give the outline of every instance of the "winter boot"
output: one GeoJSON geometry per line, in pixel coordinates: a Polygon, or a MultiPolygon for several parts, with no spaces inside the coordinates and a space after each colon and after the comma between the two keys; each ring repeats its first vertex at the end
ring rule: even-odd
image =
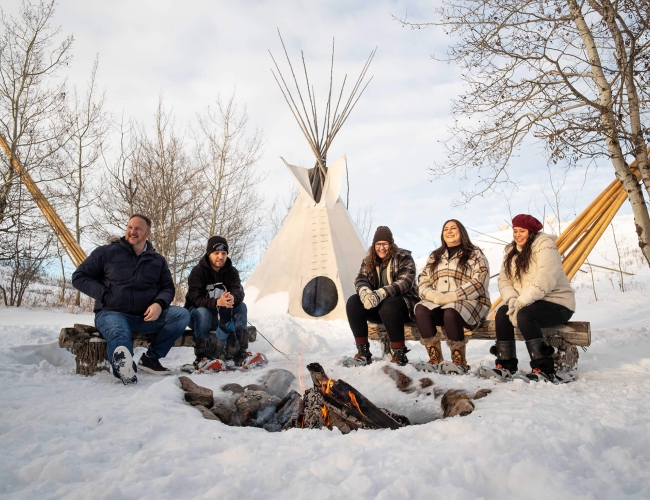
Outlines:
{"type": "Polygon", "coordinates": [[[552,357],[555,349],[551,346],[547,345],[544,338],[540,338],[526,341],[526,345],[531,359],[530,364],[533,371],[525,376],[534,381],[549,381],[553,382],[556,377],[555,372],[554,363],[552,357]]]}
{"type": "Polygon", "coordinates": [[[495,367],[494,369],[481,366],[477,375],[487,378],[495,378],[502,381],[508,381],[513,379],[518,369],[518,360],[516,357],[516,346],[515,341],[496,341],[495,345],[490,348],[490,353],[496,356],[495,367]]]}
{"type": "Polygon", "coordinates": [[[136,374],[137,368],[128,349],[124,346],[120,346],[115,349],[113,356],[113,373],[121,380],[124,385],[132,385],[137,383],[137,378],[136,374]]]}
{"type": "Polygon", "coordinates": [[[362,344],[357,344],[358,353],[354,357],[354,358],[359,366],[364,366],[368,365],[372,363],[372,355],[370,351],[370,343],[364,343],[362,344]]]}
{"type": "Polygon", "coordinates": [[[157,358],[150,357],[146,352],[141,357],[137,365],[140,370],[147,372],[154,375],[161,376],[169,375],[171,372],[168,368],[164,367],[157,358]]]}
{"type": "Polygon", "coordinates": [[[392,349],[393,356],[391,362],[398,364],[399,366],[403,366],[408,363],[408,359],[406,353],[410,351],[405,347],[401,348],[396,348],[392,349]]]}
{"type": "Polygon", "coordinates": [[[236,334],[237,341],[239,346],[239,350],[237,352],[233,357],[233,362],[234,360],[236,366],[242,366],[246,361],[248,353],[248,342],[249,344],[248,330],[237,330],[235,334],[236,334]]]}
{"type": "Polygon", "coordinates": [[[436,366],[444,360],[441,348],[441,343],[440,336],[438,333],[436,336],[429,338],[421,338],[421,344],[425,346],[426,349],[429,356],[429,360],[428,363],[436,366]]]}
{"type": "Polygon", "coordinates": [[[216,335],[210,333],[208,337],[204,338],[195,339],[195,344],[194,351],[196,359],[195,360],[195,366],[204,359],[212,359],[222,358],[221,348],[216,335]]]}
{"type": "Polygon", "coordinates": [[[469,372],[470,368],[466,360],[466,348],[467,340],[455,341],[447,340],[447,344],[450,349],[452,362],[447,361],[443,362],[439,365],[439,369],[440,373],[461,374],[465,374],[469,372]]]}

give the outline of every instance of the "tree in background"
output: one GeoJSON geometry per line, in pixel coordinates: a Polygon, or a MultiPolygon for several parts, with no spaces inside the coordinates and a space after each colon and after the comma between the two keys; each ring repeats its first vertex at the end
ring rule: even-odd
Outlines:
{"type": "Polygon", "coordinates": [[[247,271],[247,264],[241,260],[246,259],[259,235],[257,230],[263,223],[262,207],[263,198],[256,188],[263,178],[259,174],[256,167],[262,152],[262,134],[260,130],[248,131],[248,117],[246,108],[239,110],[235,100],[236,95],[234,91],[225,102],[219,95],[213,107],[208,107],[203,114],[198,115],[198,130],[194,133],[197,146],[197,157],[201,166],[201,201],[197,215],[201,235],[207,239],[212,235],[222,235],[229,241],[231,259],[242,263],[237,267],[242,271],[247,271]]]}
{"type": "MultiPolygon", "coordinates": [[[[70,136],[58,119],[65,102],[66,89],[65,82],[61,77],[61,70],[68,64],[73,37],[60,37],[60,29],[51,25],[54,14],[54,2],[40,2],[36,4],[23,3],[17,18],[0,13],[0,132],[8,144],[12,154],[20,160],[24,168],[38,184],[56,181],[59,177],[57,170],[61,150],[70,136]]],[[[7,305],[20,305],[25,291],[50,255],[49,250],[52,237],[52,232],[6,156],[2,153],[0,163],[0,265],[11,271],[4,281],[3,297],[7,305]]]]}
{"type": "Polygon", "coordinates": [[[439,25],[454,39],[446,60],[457,62],[462,70],[461,77],[469,90],[453,102],[452,112],[458,119],[451,128],[452,138],[446,144],[448,152],[448,161],[431,168],[436,176],[458,171],[478,179],[476,189],[464,193],[465,202],[494,189],[498,183],[507,180],[510,158],[526,137],[532,136],[544,142],[551,163],[566,162],[570,165],[608,158],[627,194],[634,215],[640,248],[650,264],[650,218],[642,187],[650,194],[650,166],[648,162],[647,144],[650,134],[647,124],[650,91],[650,2],[626,0],[619,1],[607,0],[460,0],[446,2],[437,10],[438,20],[431,23],[404,23],[416,28],[439,25]],[[640,183],[628,165],[635,159],[642,177],[640,183]]]}

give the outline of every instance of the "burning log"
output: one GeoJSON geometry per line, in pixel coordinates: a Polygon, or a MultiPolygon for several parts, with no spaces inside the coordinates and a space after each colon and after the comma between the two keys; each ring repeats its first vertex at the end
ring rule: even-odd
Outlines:
{"type": "Polygon", "coordinates": [[[343,380],[334,381],[326,375],[321,365],[317,363],[312,363],[307,367],[315,387],[305,392],[305,411],[304,426],[310,428],[320,428],[324,426],[330,429],[336,427],[344,434],[356,429],[396,429],[411,424],[406,417],[395,415],[379,408],[354,388],[343,380]]]}

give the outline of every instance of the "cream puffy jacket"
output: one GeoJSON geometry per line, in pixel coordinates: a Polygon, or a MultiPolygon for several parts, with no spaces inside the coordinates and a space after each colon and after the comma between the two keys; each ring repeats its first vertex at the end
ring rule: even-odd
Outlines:
{"type": "Polygon", "coordinates": [[[504,273],[505,257],[512,245],[507,246],[504,253],[504,258],[498,280],[498,285],[501,297],[506,305],[511,298],[516,298],[525,306],[539,300],[543,300],[561,305],[573,311],[576,309],[575,294],[569,283],[568,279],[562,268],[561,257],[555,243],[557,236],[539,233],[532,245],[532,254],[529,269],[519,281],[515,279],[515,265],[517,257],[513,258],[511,265],[511,280],[504,273]]]}

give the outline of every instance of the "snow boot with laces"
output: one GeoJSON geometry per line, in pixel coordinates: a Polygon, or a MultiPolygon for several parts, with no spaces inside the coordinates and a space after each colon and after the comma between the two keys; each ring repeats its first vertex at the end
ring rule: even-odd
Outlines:
{"type": "Polygon", "coordinates": [[[491,368],[480,366],[478,373],[479,376],[487,378],[493,378],[504,382],[509,381],[514,379],[517,373],[518,367],[518,360],[516,357],[516,345],[514,340],[512,341],[496,341],[495,345],[490,348],[490,353],[496,356],[495,364],[495,368],[491,368]]]}
{"type": "Polygon", "coordinates": [[[354,359],[358,366],[364,366],[368,365],[372,363],[372,355],[370,351],[370,343],[365,343],[361,344],[357,344],[358,353],[354,355],[354,359]]]}
{"type": "Polygon", "coordinates": [[[404,366],[409,363],[406,354],[409,350],[405,347],[401,348],[396,348],[392,349],[392,357],[391,362],[398,364],[400,366],[404,366]]]}
{"type": "Polygon", "coordinates": [[[444,361],[438,365],[438,370],[440,373],[455,374],[465,374],[469,372],[470,368],[466,360],[466,350],[467,340],[455,341],[447,340],[447,344],[450,348],[452,361],[444,361]]]}

